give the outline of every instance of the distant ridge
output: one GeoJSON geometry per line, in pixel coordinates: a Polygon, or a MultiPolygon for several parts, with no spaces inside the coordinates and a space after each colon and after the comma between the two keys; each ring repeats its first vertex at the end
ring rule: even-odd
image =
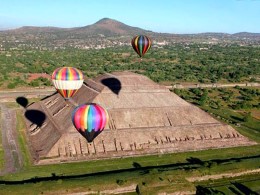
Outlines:
{"type": "MultiPolygon", "coordinates": [[[[69,32],[79,34],[91,35],[102,34],[105,36],[124,35],[148,34],[158,34],[171,35],[175,35],[177,34],[155,32],[147,30],[137,27],[133,27],[116,20],[108,18],[103,18],[93,24],[81,27],[63,28],[59,27],[55,27],[49,26],[45,27],[29,26],[25,26],[15,29],[10,29],[6,30],[2,29],[1,32],[18,33],[36,33],[53,32],[57,33],[60,32],[69,32]]],[[[203,33],[184,34],[182,35],[195,35],[204,36],[202,35],[209,36],[234,36],[245,37],[243,36],[253,37],[260,36],[260,33],[242,32],[235,33],[233,34],[218,32],[207,32],[203,33]]]]}
{"type": "Polygon", "coordinates": [[[102,35],[106,37],[109,36],[116,36],[120,35],[122,36],[126,35],[147,34],[152,34],[155,32],[145,30],[137,27],[132,27],[116,20],[111,19],[107,18],[104,18],[100,20],[93,24],[81,27],[68,28],[52,27],[44,27],[28,26],[24,26],[16,29],[6,30],[2,30],[3,34],[5,32],[16,34],[28,34],[49,33],[54,33],[57,35],[62,34],[63,38],[65,36],[63,35],[70,37],[76,35],[80,37],[102,35]]]}
{"type": "MultiPolygon", "coordinates": [[[[182,34],[160,33],[147,30],[137,27],[130,26],[114,19],[104,18],[90,25],[80,27],[66,28],[55,27],[49,26],[45,27],[25,26],[15,29],[5,30],[0,31],[0,39],[7,39],[10,43],[12,42],[14,48],[21,47],[20,41],[21,42],[25,43],[26,47],[36,48],[53,48],[51,49],[60,48],[65,48],[70,47],[86,49],[91,48],[99,48],[112,47],[120,45],[129,45],[132,37],[136,35],[144,34],[150,37],[153,41],[153,43],[167,44],[172,43],[203,42],[216,43],[230,41],[238,42],[244,44],[245,42],[250,43],[254,42],[259,44],[260,40],[260,33],[241,32],[233,34],[218,32],[209,32],[193,34],[182,34]]],[[[157,47],[161,47],[161,45],[157,45],[157,47]]]]}
{"type": "Polygon", "coordinates": [[[233,34],[234,36],[247,37],[259,37],[260,35],[260,33],[256,33],[244,32],[241,32],[233,34]]]}
{"type": "Polygon", "coordinates": [[[69,30],[69,28],[65,28],[53,27],[49,26],[51,27],[44,27],[28,26],[24,26],[16,29],[7,30],[10,32],[25,33],[32,33],[47,32],[52,32],[67,31],[69,30]]]}

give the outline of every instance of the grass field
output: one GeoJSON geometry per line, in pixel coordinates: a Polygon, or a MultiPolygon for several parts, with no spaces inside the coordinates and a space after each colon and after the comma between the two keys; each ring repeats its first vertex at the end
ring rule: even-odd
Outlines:
{"type": "Polygon", "coordinates": [[[0,183],[10,182],[9,185],[2,185],[0,189],[0,193],[13,192],[11,194],[30,193],[33,188],[36,195],[43,192],[56,191],[57,193],[68,192],[77,192],[91,190],[101,191],[101,190],[127,186],[131,184],[139,185],[140,191],[148,193],[165,191],[170,192],[183,190],[188,191],[195,191],[195,185],[186,181],[185,178],[188,177],[212,174],[216,174],[226,172],[239,172],[259,168],[260,164],[260,149],[260,145],[255,146],[223,149],[221,149],[173,154],[169,154],[157,156],[149,156],[134,158],[117,159],[109,160],[59,164],[57,165],[35,166],[26,166],[23,170],[16,174],[8,175],[1,177],[0,183]]]}
{"type": "Polygon", "coordinates": [[[25,122],[23,117],[22,112],[21,110],[16,110],[16,115],[17,119],[16,123],[16,127],[19,133],[18,141],[20,146],[21,154],[22,152],[23,162],[23,167],[27,167],[30,166],[31,162],[31,157],[28,146],[26,138],[26,127],[25,122]]]}
{"type": "MultiPolygon", "coordinates": [[[[231,157],[236,154],[229,149],[222,151],[224,158],[216,159],[215,157],[220,156],[220,150],[198,152],[184,153],[159,156],[153,156],[137,158],[130,158],[118,160],[108,160],[100,162],[97,161],[55,165],[41,166],[27,168],[21,172],[16,174],[3,177],[8,185],[2,185],[0,189],[0,193],[12,192],[13,195],[17,192],[25,194],[30,193],[33,188],[34,194],[39,194],[43,192],[56,191],[56,193],[69,192],[77,192],[91,190],[101,191],[101,190],[127,186],[131,184],[137,184],[142,192],[151,193],[166,191],[169,192],[186,190],[184,191],[190,191],[195,190],[195,184],[190,183],[184,178],[188,177],[212,174],[216,174],[225,172],[236,173],[244,170],[260,168],[260,157],[246,156],[252,149],[248,148],[248,152],[244,154],[244,148],[238,148],[239,152],[243,152],[243,156],[249,159],[233,158],[226,159],[225,156],[231,157]],[[133,168],[133,162],[140,164],[140,168],[133,168]],[[130,170],[121,169],[114,166],[122,167],[124,164],[130,170]],[[193,161],[188,162],[186,157],[193,157],[193,161]],[[212,160],[201,160],[210,158],[212,160]],[[107,171],[116,169],[118,171],[107,171]],[[172,164],[168,164],[171,159],[172,164]],[[153,165],[158,163],[158,165],[153,165]],[[30,178],[26,180],[23,179],[30,178]]],[[[256,147],[255,154],[259,154],[260,147],[256,147]]],[[[5,182],[1,179],[0,184],[5,182]]]]}

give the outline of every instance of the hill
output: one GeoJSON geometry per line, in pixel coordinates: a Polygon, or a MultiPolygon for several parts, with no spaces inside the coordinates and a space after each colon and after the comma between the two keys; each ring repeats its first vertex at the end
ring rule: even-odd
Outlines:
{"type": "Polygon", "coordinates": [[[253,37],[260,37],[260,33],[256,33],[244,32],[241,32],[233,34],[233,36],[242,37],[248,37],[246,38],[253,37]]]}
{"type": "Polygon", "coordinates": [[[129,26],[119,21],[107,18],[104,18],[100,20],[93,24],[82,27],[67,28],[51,27],[45,27],[25,26],[20,28],[9,30],[3,31],[0,33],[17,34],[15,35],[23,34],[27,34],[36,35],[40,33],[42,34],[49,33],[53,33],[57,35],[63,35],[65,32],[68,39],[70,37],[73,35],[82,36],[88,37],[86,36],[90,36],[102,35],[106,37],[111,36],[116,36],[120,35],[124,36],[128,35],[145,34],[153,34],[153,32],[145,30],[140,28],[134,27],[129,26]]]}
{"type": "Polygon", "coordinates": [[[105,36],[119,36],[117,35],[125,36],[129,35],[146,34],[151,34],[152,32],[140,28],[134,27],[129,26],[121,22],[112,19],[106,18],[104,18],[91,25],[85,26],[86,27],[74,28],[72,31],[72,32],[80,34],[93,35],[101,34],[105,36]]]}

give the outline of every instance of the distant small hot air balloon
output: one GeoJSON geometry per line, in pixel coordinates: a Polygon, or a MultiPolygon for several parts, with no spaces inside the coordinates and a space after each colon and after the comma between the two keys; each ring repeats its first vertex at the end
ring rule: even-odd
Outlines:
{"type": "Polygon", "coordinates": [[[109,119],[107,111],[99,105],[97,104],[91,103],[93,104],[84,104],[79,106],[75,108],[72,114],[72,121],[75,127],[82,136],[85,137],[88,142],[92,142],[96,136],[100,134],[104,129],[109,119]]]}
{"type": "Polygon", "coordinates": [[[54,86],[59,93],[66,99],[68,99],[72,97],[82,85],[83,83],[83,73],[79,70],[77,68],[71,67],[60,67],[62,68],[58,68],[53,72],[52,77],[52,81],[54,86]]]}
{"type": "Polygon", "coordinates": [[[151,42],[150,38],[146,37],[148,36],[142,35],[138,35],[133,38],[131,43],[133,48],[140,57],[142,58],[146,52],[150,49],[151,45],[152,42],[151,42]]]}

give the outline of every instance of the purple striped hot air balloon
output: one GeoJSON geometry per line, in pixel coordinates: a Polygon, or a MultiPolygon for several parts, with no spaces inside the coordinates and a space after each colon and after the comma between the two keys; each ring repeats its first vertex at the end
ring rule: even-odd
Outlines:
{"type": "Polygon", "coordinates": [[[71,67],[60,67],[62,68],[57,68],[53,73],[51,78],[54,86],[59,93],[66,99],[68,99],[72,97],[78,90],[82,85],[84,80],[83,79],[83,73],[79,70],[77,68],[71,67]]]}
{"type": "Polygon", "coordinates": [[[150,49],[151,45],[152,42],[151,42],[150,38],[144,35],[137,35],[139,36],[135,36],[132,40],[131,43],[133,48],[140,57],[142,58],[146,52],[150,49]]]}
{"type": "Polygon", "coordinates": [[[88,142],[92,142],[96,136],[102,132],[107,124],[109,119],[107,111],[99,105],[97,104],[91,103],[93,104],[84,104],[77,107],[75,109],[72,114],[72,121],[75,127],[81,135],[85,137],[88,142]]]}

